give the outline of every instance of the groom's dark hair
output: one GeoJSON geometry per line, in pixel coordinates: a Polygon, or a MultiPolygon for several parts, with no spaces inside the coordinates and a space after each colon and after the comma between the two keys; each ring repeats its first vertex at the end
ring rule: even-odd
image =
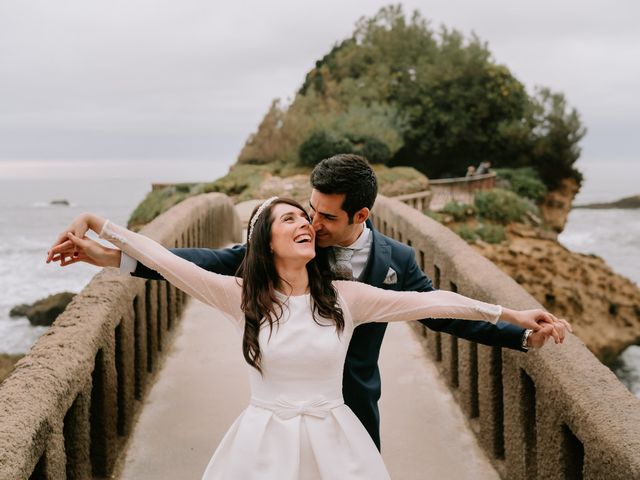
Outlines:
{"type": "Polygon", "coordinates": [[[311,174],[310,180],[313,188],[324,194],[346,194],[341,208],[347,213],[350,221],[356,212],[365,207],[371,209],[376,199],[378,186],[375,173],[365,158],[354,154],[337,154],[318,163],[311,174]]]}

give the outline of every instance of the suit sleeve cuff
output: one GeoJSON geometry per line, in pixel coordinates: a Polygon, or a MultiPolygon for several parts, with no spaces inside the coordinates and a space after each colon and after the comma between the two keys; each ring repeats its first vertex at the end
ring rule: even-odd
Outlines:
{"type": "Polygon", "coordinates": [[[123,252],[121,252],[121,257],[119,271],[121,275],[128,274],[132,274],[136,270],[137,266],[137,260],[123,252]]]}

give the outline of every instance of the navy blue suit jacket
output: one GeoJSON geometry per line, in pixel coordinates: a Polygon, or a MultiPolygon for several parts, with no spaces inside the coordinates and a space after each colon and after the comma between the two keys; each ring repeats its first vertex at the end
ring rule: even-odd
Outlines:
{"type": "MultiPolygon", "coordinates": [[[[362,422],[376,444],[380,449],[379,418],[378,401],[381,394],[381,383],[378,362],[380,349],[387,325],[386,323],[367,323],[357,327],[352,336],[345,363],[343,382],[343,393],[345,402],[362,422]]],[[[381,288],[400,291],[430,291],[434,290],[431,280],[422,272],[416,262],[413,249],[378,232],[368,223],[373,235],[371,252],[362,278],[365,283],[381,288]],[[383,284],[390,267],[396,272],[397,282],[393,284],[383,284]]],[[[521,345],[524,329],[502,321],[495,325],[487,322],[447,319],[426,319],[420,321],[429,328],[483,344],[522,350],[521,345]]],[[[245,245],[239,245],[229,248],[216,250],[208,249],[173,249],[172,252],[194,263],[207,270],[226,275],[235,275],[237,270],[245,255],[245,245]]],[[[159,274],[139,263],[133,275],[153,279],[163,279],[159,274]]]]}

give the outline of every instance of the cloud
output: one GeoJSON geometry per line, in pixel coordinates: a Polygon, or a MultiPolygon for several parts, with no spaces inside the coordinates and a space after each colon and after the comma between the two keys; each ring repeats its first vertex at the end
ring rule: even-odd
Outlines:
{"type": "MultiPolygon", "coordinates": [[[[145,157],[208,158],[218,152],[222,157],[235,156],[274,98],[292,97],[313,64],[337,42],[349,36],[358,17],[373,14],[387,2],[360,0],[346,3],[333,0],[317,3],[288,1],[223,3],[200,0],[151,0],[96,2],[61,0],[57,2],[5,0],[0,6],[0,158],[126,158],[145,157]]],[[[578,108],[590,129],[589,149],[607,150],[608,133],[640,128],[636,115],[640,102],[634,88],[640,81],[640,35],[634,23],[640,8],[628,0],[612,4],[546,0],[527,4],[513,2],[439,1],[405,3],[405,12],[419,7],[435,28],[442,23],[468,33],[474,31],[489,44],[497,61],[507,65],[530,89],[539,84],[565,92],[571,104],[578,108]]],[[[616,150],[628,155],[638,150],[637,140],[616,135],[616,150]]]]}

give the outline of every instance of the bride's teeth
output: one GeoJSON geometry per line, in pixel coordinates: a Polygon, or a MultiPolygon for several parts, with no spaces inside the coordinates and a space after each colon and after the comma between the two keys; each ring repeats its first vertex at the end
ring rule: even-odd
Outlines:
{"type": "Polygon", "coordinates": [[[310,241],[311,240],[311,236],[307,234],[305,234],[295,238],[294,241],[297,243],[302,243],[306,241],[310,241]]]}

